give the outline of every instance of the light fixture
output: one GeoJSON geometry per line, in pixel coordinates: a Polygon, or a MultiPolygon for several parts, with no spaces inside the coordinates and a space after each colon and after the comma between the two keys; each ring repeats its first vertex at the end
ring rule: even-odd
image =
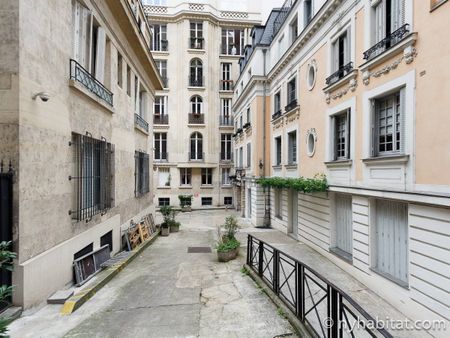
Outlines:
{"type": "Polygon", "coordinates": [[[259,169],[262,170],[263,168],[263,163],[261,159],[259,162],[259,169]]]}
{"type": "Polygon", "coordinates": [[[50,95],[48,93],[44,92],[40,92],[35,94],[32,96],[33,101],[34,99],[35,101],[38,96],[43,102],[45,102],[49,101],[50,97],[50,95]]]}

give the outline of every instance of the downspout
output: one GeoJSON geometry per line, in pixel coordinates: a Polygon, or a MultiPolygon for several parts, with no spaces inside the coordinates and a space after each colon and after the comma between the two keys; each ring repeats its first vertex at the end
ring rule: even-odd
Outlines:
{"type": "MultiPolygon", "coordinates": [[[[263,170],[262,177],[265,178],[266,162],[266,121],[266,93],[267,89],[266,58],[267,49],[265,47],[263,50],[263,72],[264,76],[263,87],[263,166],[263,170]]],[[[265,198],[264,206],[265,210],[264,211],[263,227],[270,227],[270,199],[269,201],[270,194],[266,192],[266,186],[263,189],[264,200],[265,198]]]]}

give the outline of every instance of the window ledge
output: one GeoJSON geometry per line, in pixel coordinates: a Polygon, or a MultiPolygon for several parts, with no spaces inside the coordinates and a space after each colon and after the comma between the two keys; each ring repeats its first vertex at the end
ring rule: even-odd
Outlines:
{"type": "Polygon", "coordinates": [[[187,89],[191,91],[199,90],[202,91],[206,90],[206,87],[202,86],[188,86],[187,89]]]}
{"type": "MultiPolygon", "coordinates": [[[[412,46],[416,42],[418,33],[414,32],[408,35],[394,46],[386,50],[372,59],[366,62],[359,66],[359,68],[362,73],[366,72],[375,67],[383,63],[392,56],[399,53],[399,51],[408,47],[412,46]]],[[[363,76],[364,79],[364,73],[363,76]]]]}
{"type": "Polygon", "coordinates": [[[291,115],[298,111],[300,109],[300,105],[298,104],[291,109],[287,111],[283,114],[280,116],[286,116],[286,117],[291,115]]]}
{"type": "Polygon", "coordinates": [[[344,84],[353,80],[357,77],[358,71],[357,69],[353,69],[353,70],[337,81],[323,88],[324,93],[328,93],[332,92],[343,85],[344,84]]]}
{"type": "Polygon", "coordinates": [[[297,169],[298,165],[297,163],[291,163],[293,164],[289,164],[285,165],[285,168],[289,170],[289,169],[293,170],[291,169],[297,169]]]}
{"type": "Polygon", "coordinates": [[[376,274],[382,277],[387,279],[405,289],[409,290],[409,286],[407,282],[402,281],[392,276],[381,271],[374,267],[370,267],[369,269],[376,274]]]}
{"type": "Polygon", "coordinates": [[[96,95],[92,93],[76,80],[70,79],[69,82],[69,86],[76,89],[78,91],[94,101],[107,110],[114,115],[115,111],[114,107],[109,106],[107,103],[96,95]]]}
{"type": "Polygon", "coordinates": [[[165,56],[170,54],[170,52],[168,51],[150,51],[151,53],[156,55],[159,56],[165,56]]]}
{"type": "Polygon", "coordinates": [[[215,188],[211,185],[201,185],[200,188],[203,189],[212,189],[215,188]]]}
{"type": "Polygon", "coordinates": [[[353,260],[352,258],[352,254],[350,254],[336,247],[334,247],[329,249],[332,254],[337,257],[347,262],[348,263],[352,264],[353,260]]]}
{"type": "Polygon", "coordinates": [[[158,186],[157,189],[171,189],[171,186],[158,186]]]}
{"type": "Polygon", "coordinates": [[[192,185],[181,185],[180,184],[179,189],[192,189],[192,185]]]}
{"type": "Polygon", "coordinates": [[[144,134],[144,135],[149,136],[149,132],[147,131],[143,128],[136,124],[135,125],[135,129],[139,131],[144,134]]]}
{"type": "Polygon", "coordinates": [[[206,127],[205,123],[201,124],[196,124],[188,123],[188,127],[197,127],[202,128],[206,127]]]}
{"type": "Polygon", "coordinates": [[[153,127],[155,129],[169,129],[169,124],[154,124],[153,127]]]}
{"type": "Polygon", "coordinates": [[[221,188],[229,189],[234,187],[230,184],[226,184],[224,185],[225,184],[221,185],[221,188]]]}
{"type": "Polygon", "coordinates": [[[363,163],[367,165],[389,164],[403,164],[408,162],[409,160],[409,155],[406,155],[402,154],[400,155],[396,155],[384,156],[374,157],[362,159],[363,163]]]}
{"type": "Polygon", "coordinates": [[[219,56],[221,58],[228,58],[239,59],[245,55],[234,55],[224,54],[220,53],[219,56]]]}
{"type": "Polygon", "coordinates": [[[348,160],[337,160],[324,162],[324,164],[328,167],[351,167],[353,162],[351,159],[346,159],[348,160]]]}
{"type": "Polygon", "coordinates": [[[189,48],[186,50],[190,53],[197,54],[202,54],[206,53],[206,50],[202,48],[203,49],[189,48]]]}
{"type": "Polygon", "coordinates": [[[279,165],[273,165],[272,167],[273,169],[277,169],[281,170],[282,169],[282,165],[281,164],[279,165]]]}

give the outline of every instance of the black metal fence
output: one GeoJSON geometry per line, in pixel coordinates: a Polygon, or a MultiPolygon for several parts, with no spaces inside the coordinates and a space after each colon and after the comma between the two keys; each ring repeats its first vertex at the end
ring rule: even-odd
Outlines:
{"type": "Polygon", "coordinates": [[[135,120],[135,125],[139,126],[141,128],[147,132],[149,131],[149,125],[147,121],[144,118],[137,114],[134,114],[135,120]]]}
{"type": "Polygon", "coordinates": [[[392,47],[402,40],[409,32],[409,24],[405,24],[399,28],[395,31],[388,35],[383,39],[377,43],[368,50],[363,53],[363,57],[365,60],[369,60],[380,54],[386,50],[392,47]]]}
{"type": "Polygon", "coordinates": [[[258,274],[271,289],[312,332],[319,337],[329,338],[354,337],[393,337],[383,328],[377,328],[376,321],[358,304],[348,295],[311,268],[287,254],[248,234],[247,253],[247,265],[258,274]]]}
{"type": "Polygon", "coordinates": [[[328,77],[326,79],[326,85],[330,85],[335,83],[344,77],[348,74],[353,70],[353,62],[350,62],[340,68],[335,72],[328,77]]]}

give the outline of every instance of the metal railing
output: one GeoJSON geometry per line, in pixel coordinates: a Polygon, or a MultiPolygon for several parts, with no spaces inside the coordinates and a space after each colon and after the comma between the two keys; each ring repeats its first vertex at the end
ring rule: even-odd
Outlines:
{"type": "Polygon", "coordinates": [[[191,124],[204,124],[205,120],[204,119],[204,114],[197,114],[189,113],[188,118],[188,123],[191,124]]]}
{"type": "Polygon", "coordinates": [[[138,114],[134,114],[135,118],[135,125],[138,126],[143,129],[147,132],[149,131],[149,125],[146,120],[139,115],[138,114]]]}
{"type": "Polygon", "coordinates": [[[204,38],[202,37],[190,37],[189,40],[189,48],[192,49],[197,49],[201,50],[205,47],[203,46],[204,40],[204,38]]]}
{"type": "Polygon", "coordinates": [[[168,162],[168,152],[155,152],[154,155],[154,160],[157,162],[168,162]]]}
{"type": "Polygon", "coordinates": [[[231,45],[231,44],[227,46],[226,44],[221,44],[220,47],[220,52],[222,55],[226,55],[241,56],[243,52],[243,50],[241,50],[241,46],[239,45],[231,45]]]}
{"type": "Polygon", "coordinates": [[[154,115],[153,118],[153,124],[156,125],[168,125],[169,123],[169,116],[167,115],[154,115]]]}
{"type": "Polygon", "coordinates": [[[297,105],[297,99],[294,99],[290,101],[285,107],[285,111],[288,112],[292,110],[297,107],[298,103],[297,105]]]}
{"type": "Polygon", "coordinates": [[[341,67],[335,72],[328,77],[326,79],[326,85],[330,85],[337,82],[348,74],[353,70],[353,62],[350,62],[345,65],[341,67]]]}
{"type": "Polygon", "coordinates": [[[272,114],[272,120],[274,120],[281,116],[282,115],[282,111],[281,109],[276,112],[272,114]]]}
{"type": "Polygon", "coordinates": [[[233,91],[234,87],[234,81],[232,80],[220,80],[219,84],[220,86],[220,90],[225,91],[233,91]]]}
{"type": "Polygon", "coordinates": [[[219,116],[219,120],[220,126],[233,126],[233,118],[230,116],[219,116]]]}
{"type": "Polygon", "coordinates": [[[84,68],[74,59],[70,59],[70,79],[78,82],[81,84],[92,93],[99,97],[101,99],[105,101],[108,105],[113,106],[113,93],[106,88],[106,87],[84,68]]]}
{"type": "Polygon", "coordinates": [[[244,124],[242,128],[244,129],[242,130],[246,130],[251,127],[251,123],[249,122],[248,122],[244,124]]]}
{"type": "Polygon", "coordinates": [[[193,153],[189,152],[188,155],[188,161],[192,162],[193,161],[199,161],[203,162],[205,158],[205,156],[204,152],[197,152],[193,153]]]}
{"type": "Polygon", "coordinates": [[[407,33],[409,33],[409,24],[405,24],[392,33],[388,35],[383,39],[379,42],[363,53],[363,57],[365,60],[369,60],[387,50],[395,45],[404,38],[407,33]]]}
{"type": "Polygon", "coordinates": [[[204,85],[204,78],[202,75],[201,77],[189,76],[189,86],[192,87],[203,87],[204,85]]]}
{"type": "Polygon", "coordinates": [[[377,323],[359,304],[339,288],[308,266],[287,254],[249,234],[247,245],[247,265],[255,272],[301,321],[319,337],[333,338],[350,337],[362,337],[367,336],[392,338],[391,334],[382,328],[378,328],[370,323],[377,323]]]}

